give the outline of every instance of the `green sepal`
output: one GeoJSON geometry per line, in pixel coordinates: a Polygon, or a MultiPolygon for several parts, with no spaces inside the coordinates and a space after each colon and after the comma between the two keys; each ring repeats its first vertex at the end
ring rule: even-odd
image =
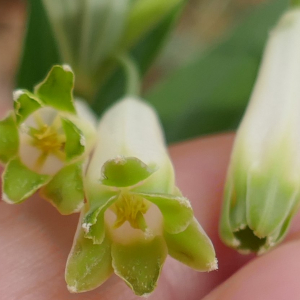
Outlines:
{"type": "Polygon", "coordinates": [[[110,206],[117,200],[119,195],[109,193],[105,193],[102,197],[101,203],[97,206],[92,206],[88,212],[87,212],[83,218],[82,226],[85,232],[85,238],[92,239],[94,244],[101,244],[105,236],[104,216],[106,209],[110,206]]]}
{"type": "Polygon", "coordinates": [[[68,162],[76,158],[81,156],[84,153],[85,149],[85,138],[82,132],[74,123],[69,120],[65,118],[61,118],[63,128],[66,138],[65,147],[66,161],[68,162]]]}
{"type": "Polygon", "coordinates": [[[57,65],[52,67],[45,80],[41,83],[35,87],[35,93],[39,98],[44,105],[53,107],[55,109],[75,114],[76,110],[73,101],[72,93],[74,85],[74,75],[70,68],[66,66],[61,66],[57,65]]]}
{"type": "Polygon", "coordinates": [[[84,203],[83,175],[82,164],[81,162],[65,166],[57,173],[54,176],[49,183],[48,183],[41,189],[40,193],[42,197],[49,201],[52,205],[56,207],[61,214],[66,215],[74,213],[80,211],[84,203]]]}
{"type": "Polygon", "coordinates": [[[79,228],[74,240],[73,246],[68,258],[66,267],[65,276],[69,291],[75,293],[87,291],[94,289],[106,281],[113,272],[111,256],[111,246],[109,241],[106,237],[101,244],[94,244],[92,240],[85,238],[83,230],[79,228]]]}
{"type": "Polygon", "coordinates": [[[117,158],[110,160],[105,163],[102,168],[102,178],[101,183],[104,185],[116,187],[127,187],[132,186],[146,179],[155,172],[155,169],[150,167],[145,164],[140,160],[134,157],[117,157],[117,158]]]}
{"type": "Polygon", "coordinates": [[[174,196],[167,194],[161,194],[135,193],[138,195],[146,199],[156,205],[160,210],[163,216],[164,222],[164,230],[172,234],[181,232],[186,229],[188,225],[189,225],[193,218],[193,212],[192,208],[188,199],[181,196],[174,196]]]}
{"type": "Polygon", "coordinates": [[[47,175],[41,175],[27,168],[18,158],[13,158],[15,159],[10,160],[6,166],[4,172],[2,176],[2,182],[3,200],[10,204],[22,202],[33,194],[50,180],[51,177],[47,175]]]}
{"type": "Polygon", "coordinates": [[[114,243],[112,246],[112,263],[116,274],[123,279],[126,283],[134,292],[137,296],[146,296],[152,292],[155,288],[163,265],[167,255],[167,249],[164,241],[162,237],[158,236],[151,241],[143,240],[139,240],[127,245],[123,245],[114,243]]]}
{"type": "Polygon", "coordinates": [[[0,121],[0,161],[6,164],[9,160],[17,155],[19,147],[19,136],[15,118],[13,113],[11,112],[6,118],[0,121]]]}
{"type": "Polygon", "coordinates": [[[39,99],[29,92],[25,90],[16,90],[14,94],[14,109],[16,117],[17,123],[18,124],[23,123],[29,115],[30,115],[35,111],[42,107],[42,106],[39,99]]]}
{"type": "Polygon", "coordinates": [[[180,233],[176,234],[171,234],[167,232],[164,233],[165,240],[167,244],[168,248],[169,255],[181,262],[196,270],[201,271],[211,271],[217,269],[217,262],[213,245],[208,237],[199,224],[195,218],[193,220],[187,228],[187,229],[180,233]]]}

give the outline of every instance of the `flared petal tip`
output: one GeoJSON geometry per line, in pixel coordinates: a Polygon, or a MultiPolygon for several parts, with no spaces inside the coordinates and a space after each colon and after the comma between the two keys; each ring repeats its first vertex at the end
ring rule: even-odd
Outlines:
{"type": "Polygon", "coordinates": [[[24,90],[18,89],[14,91],[13,92],[13,100],[16,101],[26,92],[22,91],[24,90]]]}
{"type": "Polygon", "coordinates": [[[153,293],[151,291],[150,293],[146,293],[142,295],[140,295],[140,297],[147,298],[153,293]]]}
{"type": "Polygon", "coordinates": [[[211,262],[207,264],[208,273],[209,272],[219,269],[218,268],[218,261],[216,257],[214,260],[214,261],[211,262]]]}
{"type": "Polygon", "coordinates": [[[90,227],[94,224],[90,223],[83,223],[82,226],[82,228],[85,233],[89,233],[90,229],[90,227]]]}
{"type": "Polygon", "coordinates": [[[70,293],[77,293],[80,291],[78,291],[76,286],[69,286],[68,284],[67,288],[70,293]]]}
{"type": "Polygon", "coordinates": [[[2,193],[2,200],[7,203],[10,204],[15,204],[15,202],[10,199],[7,195],[8,194],[2,193]]]}
{"type": "Polygon", "coordinates": [[[69,65],[65,64],[63,64],[62,67],[64,71],[69,72],[73,72],[71,67],[69,65]]]}

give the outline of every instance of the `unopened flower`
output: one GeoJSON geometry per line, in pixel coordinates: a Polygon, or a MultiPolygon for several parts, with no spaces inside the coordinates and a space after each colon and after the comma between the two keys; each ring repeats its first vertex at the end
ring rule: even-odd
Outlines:
{"type": "Polygon", "coordinates": [[[225,194],[225,200],[220,227],[220,233],[223,240],[226,244],[237,249],[242,252],[264,252],[281,241],[287,233],[291,220],[299,206],[300,194],[300,121],[300,8],[295,8],[285,13],[276,28],[272,31],[267,44],[258,78],[247,110],[237,134],[228,172],[225,194]]]}
{"type": "Polygon", "coordinates": [[[78,117],[84,108],[82,103],[78,113],[73,101],[72,93],[74,81],[74,76],[69,66],[54,66],[43,82],[36,86],[34,93],[23,90],[17,90],[14,94],[14,108],[4,120],[0,121],[0,156],[1,162],[6,164],[2,178],[2,184],[3,200],[9,203],[20,203],[41,188],[41,195],[47,199],[63,214],[68,214],[80,210],[83,205],[84,196],[83,187],[83,164],[94,143],[95,129],[87,119],[78,117]]]}
{"type": "Polygon", "coordinates": [[[156,286],[161,269],[168,254],[185,264],[198,271],[210,271],[217,268],[214,248],[210,240],[194,217],[189,200],[183,197],[175,185],[173,168],[166,149],[160,126],[155,113],[149,106],[140,100],[130,97],[116,104],[105,114],[100,122],[98,130],[98,143],[88,169],[85,183],[88,201],[84,208],[71,252],[66,266],[66,281],[71,292],[81,292],[93,289],[100,285],[114,272],[125,281],[130,288],[138,295],[146,295],[152,292],[156,286]]]}

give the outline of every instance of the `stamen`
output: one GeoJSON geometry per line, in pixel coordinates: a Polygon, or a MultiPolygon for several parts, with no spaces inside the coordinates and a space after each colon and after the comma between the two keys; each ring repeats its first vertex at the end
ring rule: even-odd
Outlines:
{"type": "Polygon", "coordinates": [[[139,196],[128,193],[122,193],[119,198],[115,204],[111,206],[112,211],[116,214],[116,220],[113,227],[116,229],[123,225],[127,221],[129,222],[132,228],[136,229],[140,229],[143,231],[147,230],[147,225],[143,215],[149,210],[150,204],[146,200],[139,196]]]}
{"type": "Polygon", "coordinates": [[[61,128],[61,124],[60,117],[56,116],[51,125],[45,124],[40,114],[38,112],[33,115],[36,125],[37,123],[37,128],[32,127],[28,127],[27,133],[30,137],[29,144],[30,144],[40,150],[41,152],[40,156],[37,158],[34,169],[39,171],[45,163],[49,155],[55,155],[59,160],[64,161],[65,159],[64,147],[65,147],[66,138],[61,128]]]}

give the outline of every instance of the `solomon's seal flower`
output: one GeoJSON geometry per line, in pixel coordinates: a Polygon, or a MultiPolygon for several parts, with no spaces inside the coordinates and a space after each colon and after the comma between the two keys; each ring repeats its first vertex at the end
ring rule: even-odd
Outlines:
{"type": "Polygon", "coordinates": [[[130,97],[121,101],[107,111],[100,122],[98,130],[98,142],[87,172],[85,187],[88,201],[83,210],[74,243],[66,266],[66,281],[71,292],[81,292],[93,289],[100,285],[114,272],[126,282],[137,295],[147,295],[154,290],[163,264],[168,254],[198,271],[210,271],[218,268],[212,243],[194,217],[189,200],[183,197],[175,185],[173,168],[166,149],[160,126],[155,113],[148,105],[137,99],[130,97]]]}
{"type": "Polygon", "coordinates": [[[300,137],[299,133],[300,105],[300,9],[296,8],[285,13],[277,26],[270,36],[265,52],[261,69],[246,113],[237,134],[228,172],[225,194],[225,199],[220,227],[220,233],[223,240],[226,244],[237,249],[242,252],[264,252],[281,241],[286,234],[293,216],[299,207],[300,194],[300,137]]]}
{"type": "Polygon", "coordinates": [[[69,66],[54,66],[49,73],[44,81],[35,87],[34,94],[24,90],[17,90],[14,94],[14,108],[4,120],[0,121],[0,161],[6,164],[2,178],[2,184],[3,200],[9,203],[20,203],[41,188],[41,195],[48,200],[63,214],[70,214],[82,208],[84,198],[82,174],[83,163],[92,148],[95,134],[94,126],[79,115],[86,113],[81,111],[86,109],[82,103],[78,105],[78,113],[73,101],[72,92],[74,81],[74,76],[69,66]]]}

